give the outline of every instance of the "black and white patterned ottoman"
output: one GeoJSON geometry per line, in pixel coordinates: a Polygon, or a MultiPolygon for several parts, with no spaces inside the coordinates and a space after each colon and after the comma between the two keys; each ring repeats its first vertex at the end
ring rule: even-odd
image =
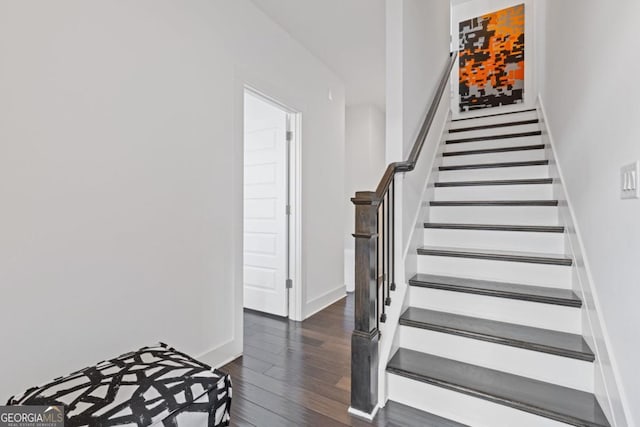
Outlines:
{"type": "Polygon", "coordinates": [[[65,407],[65,427],[87,426],[96,427],[118,426],[137,427],[147,426],[170,427],[209,427],[229,425],[232,390],[230,377],[162,343],[156,346],[146,347],[57,379],[48,384],[27,390],[23,395],[13,397],[9,400],[8,405],[60,405],[65,407]]]}

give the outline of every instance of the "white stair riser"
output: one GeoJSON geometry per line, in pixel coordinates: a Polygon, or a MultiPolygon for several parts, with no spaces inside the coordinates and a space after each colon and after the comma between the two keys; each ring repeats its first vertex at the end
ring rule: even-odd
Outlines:
{"type": "MultiPolygon", "coordinates": [[[[446,140],[453,140],[478,137],[489,137],[503,135],[515,134],[539,131],[541,126],[538,124],[529,124],[527,125],[508,126],[502,127],[478,130],[448,133],[446,135],[446,140]]],[[[481,127],[485,125],[477,125],[481,127]]]]}
{"type": "Polygon", "coordinates": [[[481,295],[412,286],[410,286],[410,306],[418,308],[451,313],[515,324],[576,334],[582,334],[581,316],[579,308],[481,295]]]}
{"type": "Polygon", "coordinates": [[[529,179],[545,178],[549,178],[549,167],[544,164],[539,166],[511,167],[480,169],[445,171],[439,171],[437,180],[442,182],[459,181],[494,180],[529,179]]]}
{"type": "Polygon", "coordinates": [[[544,149],[537,149],[533,150],[527,150],[508,152],[481,154],[476,154],[453,156],[444,156],[442,160],[444,166],[490,163],[511,162],[527,161],[542,160],[546,160],[546,153],[544,149]]]}
{"type": "Polygon", "coordinates": [[[572,269],[568,266],[564,266],[505,261],[464,258],[443,256],[419,255],[417,269],[419,273],[453,276],[460,275],[480,279],[505,282],[529,284],[570,289],[572,281],[571,276],[572,269]]]}
{"type": "Polygon", "coordinates": [[[566,424],[485,400],[447,389],[389,373],[386,374],[390,400],[427,412],[474,427],[567,427],[566,424]]]}
{"type": "Polygon", "coordinates": [[[459,143],[445,144],[445,152],[450,152],[470,150],[485,149],[499,148],[532,145],[543,144],[541,136],[528,136],[526,137],[520,137],[504,139],[500,139],[459,143]]]}
{"type": "Polygon", "coordinates": [[[504,231],[470,230],[438,229],[425,228],[424,233],[424,244],[428,246],[435,246],[461,248],[508,250],[530,252],[564,253],[565,247],[564,233],[530,232],[504,231]]]}
{"type": "Polygon", "coordinates": [[[434,355],[449,359],[484,367],[559,385],[588,392],[593,392],[594,365],[590,362],[480,340],[429,330],[406,326],[400,326],[399,337],[400,347],[434,355]]]}
{"type": "MultiPolygon", "coordinates": [[[[526,120],[538,119],[537,111],[529,111],[531,112],[526,112],[495,116],[493,117],[481,117],[473,119],[454,121],[451,124],[451,129],[455,129],[466,128],[475,126],[508,123],[526,120]]],[[[465,116],[461,116],[460,118],[465,118],[465,116]]]]}
{"type": "Polygon", "coordinates": [[[430,206],[429,213],[430,222],[451,223],[486,224],[521,225],[558,225],[558,212],[557,207],[548,206],[430,206]]]}
{"type": "Polygon", "coordinates": [[[549,200],[553,198],[553,186],[550,184],[528,184],[524,185],[502,185],[480,186],[450,187],[435,187],[434,200],[438,201],[455,200],[459,201],[466,200],[549,200]]]}

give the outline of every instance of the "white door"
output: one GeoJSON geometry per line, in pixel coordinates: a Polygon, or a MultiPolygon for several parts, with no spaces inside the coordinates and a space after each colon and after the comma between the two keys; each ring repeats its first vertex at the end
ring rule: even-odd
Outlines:
{"type": "Polygon", "coordinates": [[[287,244],[288,237],[286,208],[287,204],[288,173],[287,166],[287,112],[282,110],[250,93],[245,93],[244,178],[244,307],[281,316],[288,316],[288,298],[286,286],[288,253],[287,244]]]}

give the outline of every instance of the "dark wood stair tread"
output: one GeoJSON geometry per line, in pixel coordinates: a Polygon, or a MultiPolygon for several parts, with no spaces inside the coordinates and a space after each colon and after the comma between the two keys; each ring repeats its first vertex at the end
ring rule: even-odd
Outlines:
{"type": "Polygon", "coordinates": [[[469,181],[456,181],[436,182],[434,187],[457,187],[480,186],[497,186],[520,185],[544,185],[553,183],[553,178],[539,178],[537,179],[522,179],[500,180],[491,180],[469,181]]]}
{"type": "Polygon", "coordinates": [[[573,334],[502,322],[467,316],[410,307],[402,315],[400,319],[401,325],[430,330],[499,344],[591,362],[595,360],[594,354],[589,347],[582,336],[573,334]]]}
{"type": "MultiPolygon", "coordinates": [[[[379,411],[376,417],[377,425],[398,427],[471,427],[452,420],[446,419],[394,401],[388,400],[383,410],[379,411]]],[[[363,424],[357,423],[358,427],[363,424]]]]}
{"type": "Polygon", "coordinates": [[[430,201],[429,204],[434,207],[454,207],[456,206],[461,207],[468,206],[466,207],[481,206],[526,206],[524,207],[540,206],[553,207],[558,206],[558,200],[495,200],[491,201],[487,200],[466,200],[464,201],[430,201]]]}
{"type": "Polygon", "coordinates": [[[539,119],[533,119],[529,120],[524,120],[511,122],[483,125],[474,126],[463,128],[455,128],[449,129],[449,133],[456,133],[473,131],[502,128],[505,127],[519,126],[539,123],[539,119]]]}
{"type": "Polygon", "coordinates": [[[446,152],[442,153],[443,157],[461,156],[468,155],[490,154],[511,152],[524,151],[540,150],[545,149],[546,146],[543,144],[537,144],[533,145],[528,145],[508,147],[485,149],[469,150],[450,152],[446,152]]]}
{"type": "Polygon", "coordinates": [[[426,246],[417,249],[418,255],[423,255],[451,257],[477,259],[503,261],[565,266],[572,266],[573,260],[563,255],[550,255],[548,254],[512,251],[473,249],[426,246]]]}
{"type": "Polygon", "coordinates": [[[602,427],[610,426],[594,395],[589,393],[507,373],[401,348],[395,354],[387,366],[387,372],[462,393],[575,426],[602,427]]]}
{"type": "Polygon", "coordinates": [[[572,290],[501,282],[436,275],[426,274],[417,274],[408,281],[411,286],[482,295],[501,298],[512,299],[534,302],[565,306],[578,308],[582,306],[582,302],[572,290]]]}
{"type": "Polygon", "coordinates": [[[525,109],[527,110],[523,110],[501,113],[494,114],[479,116],[470,117],[466,117],[450,120],[453,122],[457,122],[469,120],[480,119],[491,117],[503,116],[507,115],[524,113],[538,111],[535,109],[525,109]]]}
{"type": "Polygon", "coordinates": [[[539,136],[543,133],[539,130],[537,131],[522,132],[507,134],[502,134],[486,136],[468,137],[469,138],[450,139],[445,141],[446,144],[466,143],[473,142],[489,141],[515,138],[537,136],[539,136]]]}
{"type": "Polygon", "coordinates": [[[533,161],[505,162],[494,163],[472,164],[461,165],[445,166],[440,166],[438,170],[442,171],[468,170],[479,169],[505,168],[516,167],[543,166],[549,165],[549,160],[535,160],[533,161]]]}
{"type": "Polygon", "coordinates": [[[424,228],[433,229],[462,230],[498,231],[528,232],[549,233],[564,233],[565,229],[564,226],[539,226],[517,225],[478,224],[446,223],[424,223],[424,228]]]}

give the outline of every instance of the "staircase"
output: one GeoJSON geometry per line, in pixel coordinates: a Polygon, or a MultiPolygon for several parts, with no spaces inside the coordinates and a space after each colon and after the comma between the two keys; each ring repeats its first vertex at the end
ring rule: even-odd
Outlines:
{"type": "Polygon", "coordinates": [[[564,227],[558,226],[558,201],[553,199],[553,181],[549,175],[549,151],[542,142],[540,125],[535,109],[520,112],[451,121],[441,157],[436,160],[437,176],[432,200],[425,200],[424,246],[418,248],[417,274],[410,280],[405,305],[396,333],[397,349],[387,364],[386,370],[389,399],[459,422],[474,426],[536,427],[551,426],[610,426],[594,395],[594,354],[582,337],[581,301],[572,290],[572,257],[565,253],[564,227]]]}

